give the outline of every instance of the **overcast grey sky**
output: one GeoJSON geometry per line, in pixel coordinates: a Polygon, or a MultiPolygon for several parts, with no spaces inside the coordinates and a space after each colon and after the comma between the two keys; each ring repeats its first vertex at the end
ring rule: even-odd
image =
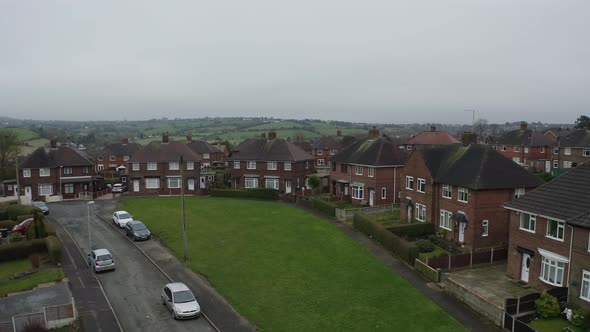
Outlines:
{"type": "Polygon", "coordinates": [[[397,123],[426,122],[471,123],[471,114],[462,110],[477,109],[476,116],[495,122],[517,121],[572,122],[581,114],[590,114],[590,1],[522,0],[466,1],[324,0],[173,1],[123,0],[75,1],[0,0],[0,115],[22,118],[43,119],[97,120],[146,119],[157,117],[255,116],[397,123]]]}

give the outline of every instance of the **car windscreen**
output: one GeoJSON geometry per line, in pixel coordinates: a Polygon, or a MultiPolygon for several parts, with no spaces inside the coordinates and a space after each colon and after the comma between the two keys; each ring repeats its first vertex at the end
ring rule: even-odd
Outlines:
{"type": "Polygon", "coordinates": [[[120,219],[130,219],[131,217],[130,215],[126,213],[121,213],[123,214],[119,214],[118,217],[120,219]]]}
{"type": "Polygon", "coordinates": [[[110,260],[112,259],[111,255],[107,254],[105,255],[101,255],[97,256],[97,260],[99,261],[103,261],[110,260]]]}
{"type": "Polygon", "coordinates": [[[132,224],[131,227],[134,231],[138,231],[145,230],[147,229],[145,225],[143,223],[139,223],[137,224],[132,224]]]}
{"type": "Polygon", "coordinates": [[[47,206],[42,202],[33,202],[32,204],[33,206],[41,208],[47,206]]]}
{"type": "Polygon", "coordinates": [[[184,303],[191,302],[195,300],[194,296],[191,291],[187,290],[184,291],[174,292],[173,296],[174,298],[174,303],[184,303]]]}

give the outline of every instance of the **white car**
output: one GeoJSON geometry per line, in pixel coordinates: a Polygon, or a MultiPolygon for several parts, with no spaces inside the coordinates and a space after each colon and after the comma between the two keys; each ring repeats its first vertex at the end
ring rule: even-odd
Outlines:
{"type": "Polygon", "coordinates": [[[115,270],[115,263],[113,258],[110,252],[106,249],[96,249],[91,252],[88,256],[88,262],[94,270],[94,272],[98,272],[108,270],[115,270]]]}
{"type": "Polygon", "coordinates": [[[125,227],[129,221],[133,221],[132,217],[128,212],[124,211],[118,211],[114,212],[112,217],[113,223],[117,225],[121,228],[125,227]]]}
{"type": "Polygon", "coordinates": [[[195,297],[189,288],[184,283],[176,282],[167,284],[164,287],[161,294],[161,298],[162,304],[166,306],[172,313],[173,319],[189,319],[198,317],[201,313],[201,309],[195,297]]]}

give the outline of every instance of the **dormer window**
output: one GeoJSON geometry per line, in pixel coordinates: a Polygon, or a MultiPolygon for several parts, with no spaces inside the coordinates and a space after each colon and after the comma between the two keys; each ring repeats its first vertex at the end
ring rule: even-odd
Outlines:
{"type": "Polygon", "coordinates": [[[321,149],[316,149],[316,154],[319,155],[323,155],[323,150],[321,149]]]}

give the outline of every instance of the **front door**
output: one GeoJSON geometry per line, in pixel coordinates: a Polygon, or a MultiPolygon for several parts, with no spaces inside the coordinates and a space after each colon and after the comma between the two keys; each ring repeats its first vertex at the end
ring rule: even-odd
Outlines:
{"type": "Polygon", "coordinates": [[[292,183],[291,182],[293,181],[289,180],[286,180],[285,183],[285,193],[287,194],[291,193],[291,187],[292,183]]]}
{"type": "Polygon", "coordinates": [[[375,192],[374,190],[370,190],[369,195],[369,206],[373,206],[374,204],[374,200],[375,192]]]}
{"type": "Polygon", "coordinates": [[[551,161],[545,161],[545,171],[546,173],[550,173],[551,171],[551,161]]]}
{"type": "Polygon", "coordinates": [[[463,243],[464,241],[465,232],[466,222],[459,222],[459,240],[458,238],[459,243],[463,243]]]}
{"type": "Polygon", "coordinates": [[[133,191],[135,192],[139,192],[140,188],[139,187],[139,181],[138,179],[134,179],[133,182],[133,191]]]}
{"type": "Polygon", "coordinates": [[[413,206],[409,205],[405,208],[407,208],[407,220],[408,222],[412,222],[412,207],[413,206]]]}
{"type": "Polygon", "coordinates": [[[32,199],[32,190],[31,186],[25,186],[25,196],[31,199],[32,199]]]}
{"type": "Polygon", "coordinates": [[[529,272],[531,260],[531,256],[527,253],[523,253],[522,256],[522,260],[521,277],[521,281],[526,282],[528,283],[529,279],[529,272]]]}
{"type": "Polygon", "coordinates": [[[195,186],[194,179],[188,179],[188,190],[194,190],[195,186]]]}
{"type": "Polygon", "coordinates": [[[349,189],[348,185],[345,185],[344,190],[344,195],[347,196],[349,195],[349,189]]]}
{"type": "Polygon", "coordinates": [[[206,187],[206,180],[205,176],[201,176],[200,179],[200,189],[205,189],[206,187]]]}

